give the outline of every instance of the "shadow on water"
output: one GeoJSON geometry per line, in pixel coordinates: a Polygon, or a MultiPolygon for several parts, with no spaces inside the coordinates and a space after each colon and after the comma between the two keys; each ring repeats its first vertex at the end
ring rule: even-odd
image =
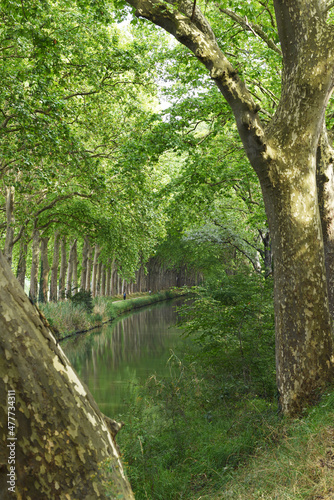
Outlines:
{"type": "Polygon", "coordinates": [[[103,413],[112,418],[117,418],[129,403],[131,395],[131,384],[142,385],[151,374],[156,374],[158,377],[168,375],[169,371],[167,364],[171,351],[182,347],[188,341],[180,337],[180,330],[175,327],[178,314],[175,308],[183,302],[182,298],[150,306],[122,317],[113,323],[91,333],[66,341],[62,346],[66,354],[80,377],[88,386],[103,413]]]}

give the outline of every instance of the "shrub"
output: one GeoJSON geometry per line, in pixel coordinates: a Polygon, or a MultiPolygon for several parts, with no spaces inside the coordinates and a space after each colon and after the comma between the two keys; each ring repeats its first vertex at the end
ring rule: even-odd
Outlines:
{"type": "Polygon", "coordinates": [[[78,292],[69,298],[74,305],[79,305],[83,306],[86,311],[90,314],[93,312],[93,308],[94,308],[92,295],[91,291],[84,291],[84,290],[78,292]]]}

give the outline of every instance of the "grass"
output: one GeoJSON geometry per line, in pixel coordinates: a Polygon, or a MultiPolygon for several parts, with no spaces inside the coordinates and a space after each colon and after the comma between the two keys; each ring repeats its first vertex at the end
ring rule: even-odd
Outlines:
{"type": "Polygon", "coordinates": [[[318,406],[310,409],[304,417],[297,420],[283,419],[279,425],[273,427],[268,436],[268,443],[266,447],[259,446],[246,461],[230,474],[230,480],[217,492],[211,491],[205,495],[193,496],[193,500],[223,500],[227,499],[240,500],[328,500],[334,498],[334,392],[330,392],[323,397],[318,406]]]}
{"type": "Polygon", "coordinates": [[[171,378],[158,380],[153,376],[148,380],[144,388],[134,388],[133,403],[122,418],[127,424],[117,438],[127,466],[127,472],[137,500],[226,500],[334,500],[334,391],[325,394],[317,406],[310,409],[299,419],[284,418],[277,413],[277,404],[255,396],[241,396],[239,400],[210,400],[210,386],[196,366],[185,364],[174,357],[171,368],[171,378]]]}

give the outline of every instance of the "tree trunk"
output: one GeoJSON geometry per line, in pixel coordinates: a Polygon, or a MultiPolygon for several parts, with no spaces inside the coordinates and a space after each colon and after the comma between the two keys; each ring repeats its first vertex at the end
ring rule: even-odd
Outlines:
{"type": "Polygon", "coordinates": [[[102,280],[101,285],[101,295],[103,298],[106,294],[106,268],[105,264],[102,264],[101,269],[102,280]]]}
{"type": "Polygon", "coordinates": [[[77,240],[75,240],[75,241],[72,252],[73,269],[72,278],[72,293],[74,294],[78,292],[78,265],[77,246],[77,240]]]}
{"type": "Polygon", "coordinates": [[[48,281],[50,269],[48,258],[48,247],[49,237],[42,237],[41,240],[41,256],[40,277],[39,298],[39,302],[43,303],[48,301],[48,281]]]}
{"type": "Polygon", "coordinates": [[[112,272],[112,268],[111,263],[109,258],[108,263],[106,279],[106,296],[108,296],[108,298],[111,294],[111,286],[112,272]]]}
{"type": "Polygon", "coordinates": [[[324,242],[325,260],[327,283],[329,302],[329,307],[332,318],[334,321],[334,173],[333,169],[334,157],[334,151],[329,142],[326,129],[324,128],[319,143],[317,153],[317,179],[318,197],[323,237],[324,242]]]}
{"type": "Polygon", "coordinates": [[[31,268],[29,297],[34,303],[37,301],[38,293],[38,276],[39,262],[40,242],[40,238],[38,229],[34,229],[33,233],[32,246],[32,261],[31,268]]]}
{"type": "Polygon", "coordinates": [[[75,239],[72,244],[70,248],[68,262],[67,272],[66,293],[67,298],[71,297],[72,295],[73,272],[74,268],[74,264],[76,249],[77,240],[75,239]]]}
{"type": "Polygon", "coordinates": [[[66,237],[62,237],[60,242],[61,256],[60,270],[59,279],[59,298],[60,300],[64,300],[66,291],[65,292],[66,282],[67,258],[66,247],[66,237]]]}
{"type": "Polygon", "coordinates": [[[89,242],[87,237],[85,235],[84,240],[84,242],[82,252],[82,266],[80,284],[80,290],[82,291],[86,290],[87,269],[88,250],[89,246],[89,242]]]}
{"type": "Polygon", "coordinates": [[[120,425],[103,416],[88,390],[80,381],[62,350],[56,343],[52,334],[24,293],[12,274],[4,256],[0,253],[0,328],[2,333],[0,341],[1,362],[0,367],[0,421],[6,424],[1,436],[0,461],[2,465],[0,475],[0,489],[3,498],[42,499],[101,499],[114,498],[135,499],[125,476],[114,439],[115,432],[119,429],[120,425]]]}
{"type": "MultiPolygon", "coordinates": [[[[332,339],[324,259],[324,253],[317,199],[317,192],[314,165],[306,169],[307,161],[300,151],[300,164],[294,154],[291,159],[292,165],[277,164],[272,188],[265,187],[263,191],[269,217],[270,232],[273,236],[272,242],[275,278],[274,294],[276,337],[276,363],[278,388],[283,413],[298,414],[306,405],[315,401],[318,396],[318,390],[331,376],[332,339]],[[294,178],[294,182],[286,175],[287,167],[294,178]],[[282,203],[282,192],[284,197],[290,203],[282,203]]],[[[285,150],[284,154],[286,162],[287,154],[285,150]]]]}
{"type": "Polygon", "coordinates": [[[28,245],[26,239],[23,237],[20,242],[20,251],[18,264],[17,268],[17,272],[16,277],[24,290],[26,273],[27,261],[27,257],[28,245]]]}
{"type": "Polygon", "coordinates": [[[51,269],[50,295],[50,301],[57,302],[58,296],[58,274],[59,260],[60,240],[60,236],[58,231],[56,231],[54,237],[54,242],[53,259],[51,269]]]}
{"type": "Polygon", "coordinates": [[[95,246],[94,257],[93,265],[92,282],[92,295],[94,298],[97,294],[97,284],[98,264],[98,259],[101,251],[100,247],[96,244],[95,246]]]}
{"type": "Polygon", "coordinates": [[[103,266],[102,262],[99,262],[98,265],[97,277],[96,284],[96,296],[101,296],[101,284],[102,270],[102,266],[103,266]]]}
{"type": "Polygon", "coordinates": [[[90,291],[91,289],[91,279],[92,261],[92,248],[88,241],[88,247],[87,262],[86,281],[86,291],[90,291]]]}
{"type": "Polygon", "coordinates": [[[4,255],[11,267],[12,261],[12,255],[14,243],[14,203],[15,187],[6,187],[6,237],[5,242],[4,255]]]}

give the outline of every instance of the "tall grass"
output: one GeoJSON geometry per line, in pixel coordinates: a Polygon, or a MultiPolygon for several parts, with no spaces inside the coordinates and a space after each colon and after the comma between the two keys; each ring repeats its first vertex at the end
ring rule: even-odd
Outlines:
{"type": "Polygon", "coordinates": [[[75,305],[69,301],[64,301],[56,303],[52,302],[39,304],[39,307],[46,317],[49,323],[61,333],[71,333],[78,330],[87,329],[92,326],[91,317],[87,312],[83,306],[75,305]]]}
{"type": "Polygon", "coordinates": [[[230,480],[220,492],[202,497],[203,499],[218,500],[222,499],[253,500],[261,499],[272,500],[328,500],[334,498],[334,392],[330,392],[322,398],[318,406],[310,410],[302,419],[294,420],[284,419],[278,428],[274,432],[277,437],[267,449],[258,448],[247,464],[235,472],[230,480]]]}

